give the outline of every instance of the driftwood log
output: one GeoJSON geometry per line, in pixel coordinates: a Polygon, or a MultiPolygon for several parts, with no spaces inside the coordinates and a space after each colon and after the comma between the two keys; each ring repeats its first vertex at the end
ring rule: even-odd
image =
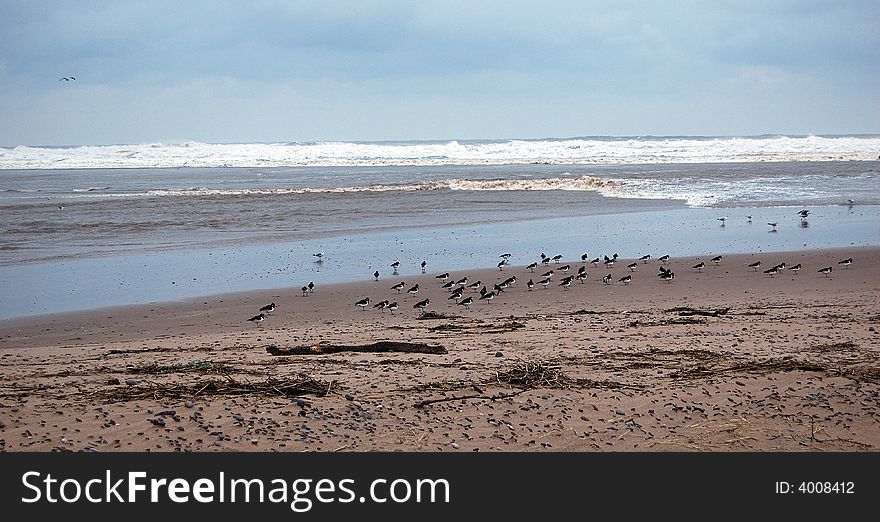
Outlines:
{"type": "Polygon", "coordinates": [[[721,315],[725,315],[730,309],[730,308],[713,309],[703,310],[686,307],[680,307],[667,310],[670,312],[678,312],[679,316],[692,316],[697,315],[702,316],[717,317],[721,315]]]}
{"type": "Polygon", "coordinates": [[[268,353],[275,356],[294,355],[317,355],[344,352],[379,353],[395,352],[406,353],[419,353],[440,355],[449,353],[443,346],[417,343],[386,341],[381,341],[376,343],[361,345],[344,345],[322,344],[294,347],[281,347],[274,345],[269,345],[266,349],[268,353]]]}

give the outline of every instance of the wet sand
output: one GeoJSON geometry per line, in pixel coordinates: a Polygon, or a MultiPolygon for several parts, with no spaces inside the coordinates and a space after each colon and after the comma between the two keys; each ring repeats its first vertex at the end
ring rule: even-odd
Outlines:
{"type": "Polygon", "coordinates": [[[859,248],[724,256],[718,266],[704,258],[673,258],[667,266],[677,274],[671,283],[659,280],[657,259],[627,270],[630,260],[620,260],[610,269],[588,265],[588,280],[561,288],[559,266],[570,263],[572,276],[582,263],[569,260],[530,272],[521,267],[454,272],[451,276],[491,284],[515,275],[519,281],[490,303],[476,299],[469,309],[456,305],[433,274],[319,286],[305,297],[298,288],[219,295],[199,299],[0,321],[0,449],[8,451],[540,451],[744,451],[876,451],[880,442],[880,332],[880,247],[859,248]],[[340,353],[286,356],[270,355],[267,346],[362,345],[384,340],[442,346],[447,353],[340,353]],[[353,305],[368,295],[374,304],[386,298],[401,305],[396,314],[353,305]],[[526,281],[550,269],[557,270],[550,287],[527,290],[526,281]],[[780,262],[804,265],[799,274],[786,270],[772,278],[762,271],[780,262]],[[279,307],[261,325],[246,321],[270,301],[279,307]],[[398,294],[388,288],[401,280],[421,286],[418,295],[398,294]],[[427,297],[435,318],[421,318],[413,304],[427,297]],[[855,261],[847,270],[837,262],[850,256],[855,261]],[[829,277],[816,272],[823,266],[834,266],[829,277]],[[746,266],[758,259],[764,264],[757,272],[746,266]],[[701,272],[690,268],[700,260],[708,265],[701,272]],[[631,285],[617,282],[631,273],[631,285]],[[600,282],[610,272],[614,284],[600,282]]]}

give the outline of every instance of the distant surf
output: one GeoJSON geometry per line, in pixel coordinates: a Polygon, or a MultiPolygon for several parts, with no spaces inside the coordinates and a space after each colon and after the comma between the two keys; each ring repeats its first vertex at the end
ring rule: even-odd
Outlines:
{"type": "Polygon", "coordinates": [[[160,168],[198,167],[203,168],[323,166],[403,166],[541,164],[604,165],[806,161],[876,161],[880,152],[880,135],[803,136],[768,135],[746,137],[674,136],[548,138],[544,139],[478,140],[381,142],[304,142],[215,144],[195,142],[50,147],[20,146],[0,149],[0,169],[160,168]]]}

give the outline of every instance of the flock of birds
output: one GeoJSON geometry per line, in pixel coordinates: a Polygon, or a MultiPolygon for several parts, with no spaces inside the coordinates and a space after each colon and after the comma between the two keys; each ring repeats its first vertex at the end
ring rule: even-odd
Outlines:
{"type": "MultiPolygon", "coordinates": [[[[587,279],[588,264],[598,268],[600,262],[607,270],[614,266],[620,256],[616,253],[593,258],[585,254],[581,255],[582,265],[575,271],[571,264],[561,265],[564,257],[561,253],[551,257],[541,252],[539,261],[532,262],[525,267],[531,274],[542,265],[548,268],[538,277],[530,277],[526,283],[527,290],[531,291],[536,285],[546,289],[554,283],[553,278],[559,274],[565,274],[556,285],[567,291],[575,280],[583,284],[587,279]],[[553,262],[554,268],[549,268],[553,262]]],[[[434,276],[441,283],[441,288],[449,292],[448,299],[467,309],[477,301],[490,302],[518,283],[517,275],[513,275],[498,283],[493,283],[491,288],[480,280],[470,281],[467,276],[456,279],[448,272],[434,276]]],[[[365,311],[368,307],[382,311],[389,310],[392,315],[401,307],[397,300],[384,299],[374,304],[372,297],[364,297],[353,304],[365,311]]],[[[670,255],[664,255],[656,259],[659,263],[657,278],[670,284],[675,278],[675,273],[667,267],[670,261],[670,255]]],[[[787,269],[796,275],[804,267],[799,263],[789,267],[784,261],[763,271],[770,279],[787,269]]],[[[399,296],[406,288],[406,294],[416,296],[422,290],[419,282],[407,288],[406,281],[400,281],[389,288],[399,296]]],[[[248,320],[260,324],[277,309],[274,302],[260,308],[259,313],[248,320]]],[[[632,274],[639,266],[639,262],[635,261],[625,265],[630,272],[617,279],[618,284],[628,285],[634,280],[632,274]]],[[[502,253],[496,266],[501,272],[509,263],[512,253],[502,253]]],[[[415,303],[411,307],[423,312],[432,303],[429,297],[415,303]]],[[[301,288],[303,296],[307,296],[315,290],[314,281],[301,288]]],[[[615,281],[611,272],[601,278],[602,284],[609,285],[615,281]]],[[[389,265],[394,275],[398,274],[401,263],[396,260],[389,265]]],[[[746,266],[756,272],[764,265],[758,260],[746,266]]],[[[826,277],[834,270],[831,265],[816,271],[826,277]]],[[[854,262],[852,258],[842,259],[838,264],[846,269],[854,262]]],[[[700,273],[707,265],[701,261],[690,268],[700,273]]],[[[723,256],[719,255],[708,261],[718,267],[722,262],[723,256]]],[[[637,259],[644,265],[653,259],[649,253],[637,259]]],[[[313,254],[317,263],[322,263],[325,253],[321,251],[313,254]]],[[[809,215],[809,210],[803,209],[797,215],[803,220],[809,215]]],[[[372,274],[375,281],[379,281],[381,274],[377,269],[372,274]]],[[[427,269],[427,261],[422,261],[420,267],[423,274],[427,269]]],[[[727,217],[718,218],[724,227],[727,217]]],[[[775,229],[779,223],[767,223],[775,229]]]]}

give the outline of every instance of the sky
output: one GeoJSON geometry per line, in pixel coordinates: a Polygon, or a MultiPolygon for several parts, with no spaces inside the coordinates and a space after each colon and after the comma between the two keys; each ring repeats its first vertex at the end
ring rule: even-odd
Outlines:
{"type": "Polygon", "coordinates": [[[815,134],[880,133],[880,0],[598,1],[348,1],[44,1],[0,0],[0,146],[165,143],[192,141],[215,143],[539,138],[585,136],[815,134]]]}

